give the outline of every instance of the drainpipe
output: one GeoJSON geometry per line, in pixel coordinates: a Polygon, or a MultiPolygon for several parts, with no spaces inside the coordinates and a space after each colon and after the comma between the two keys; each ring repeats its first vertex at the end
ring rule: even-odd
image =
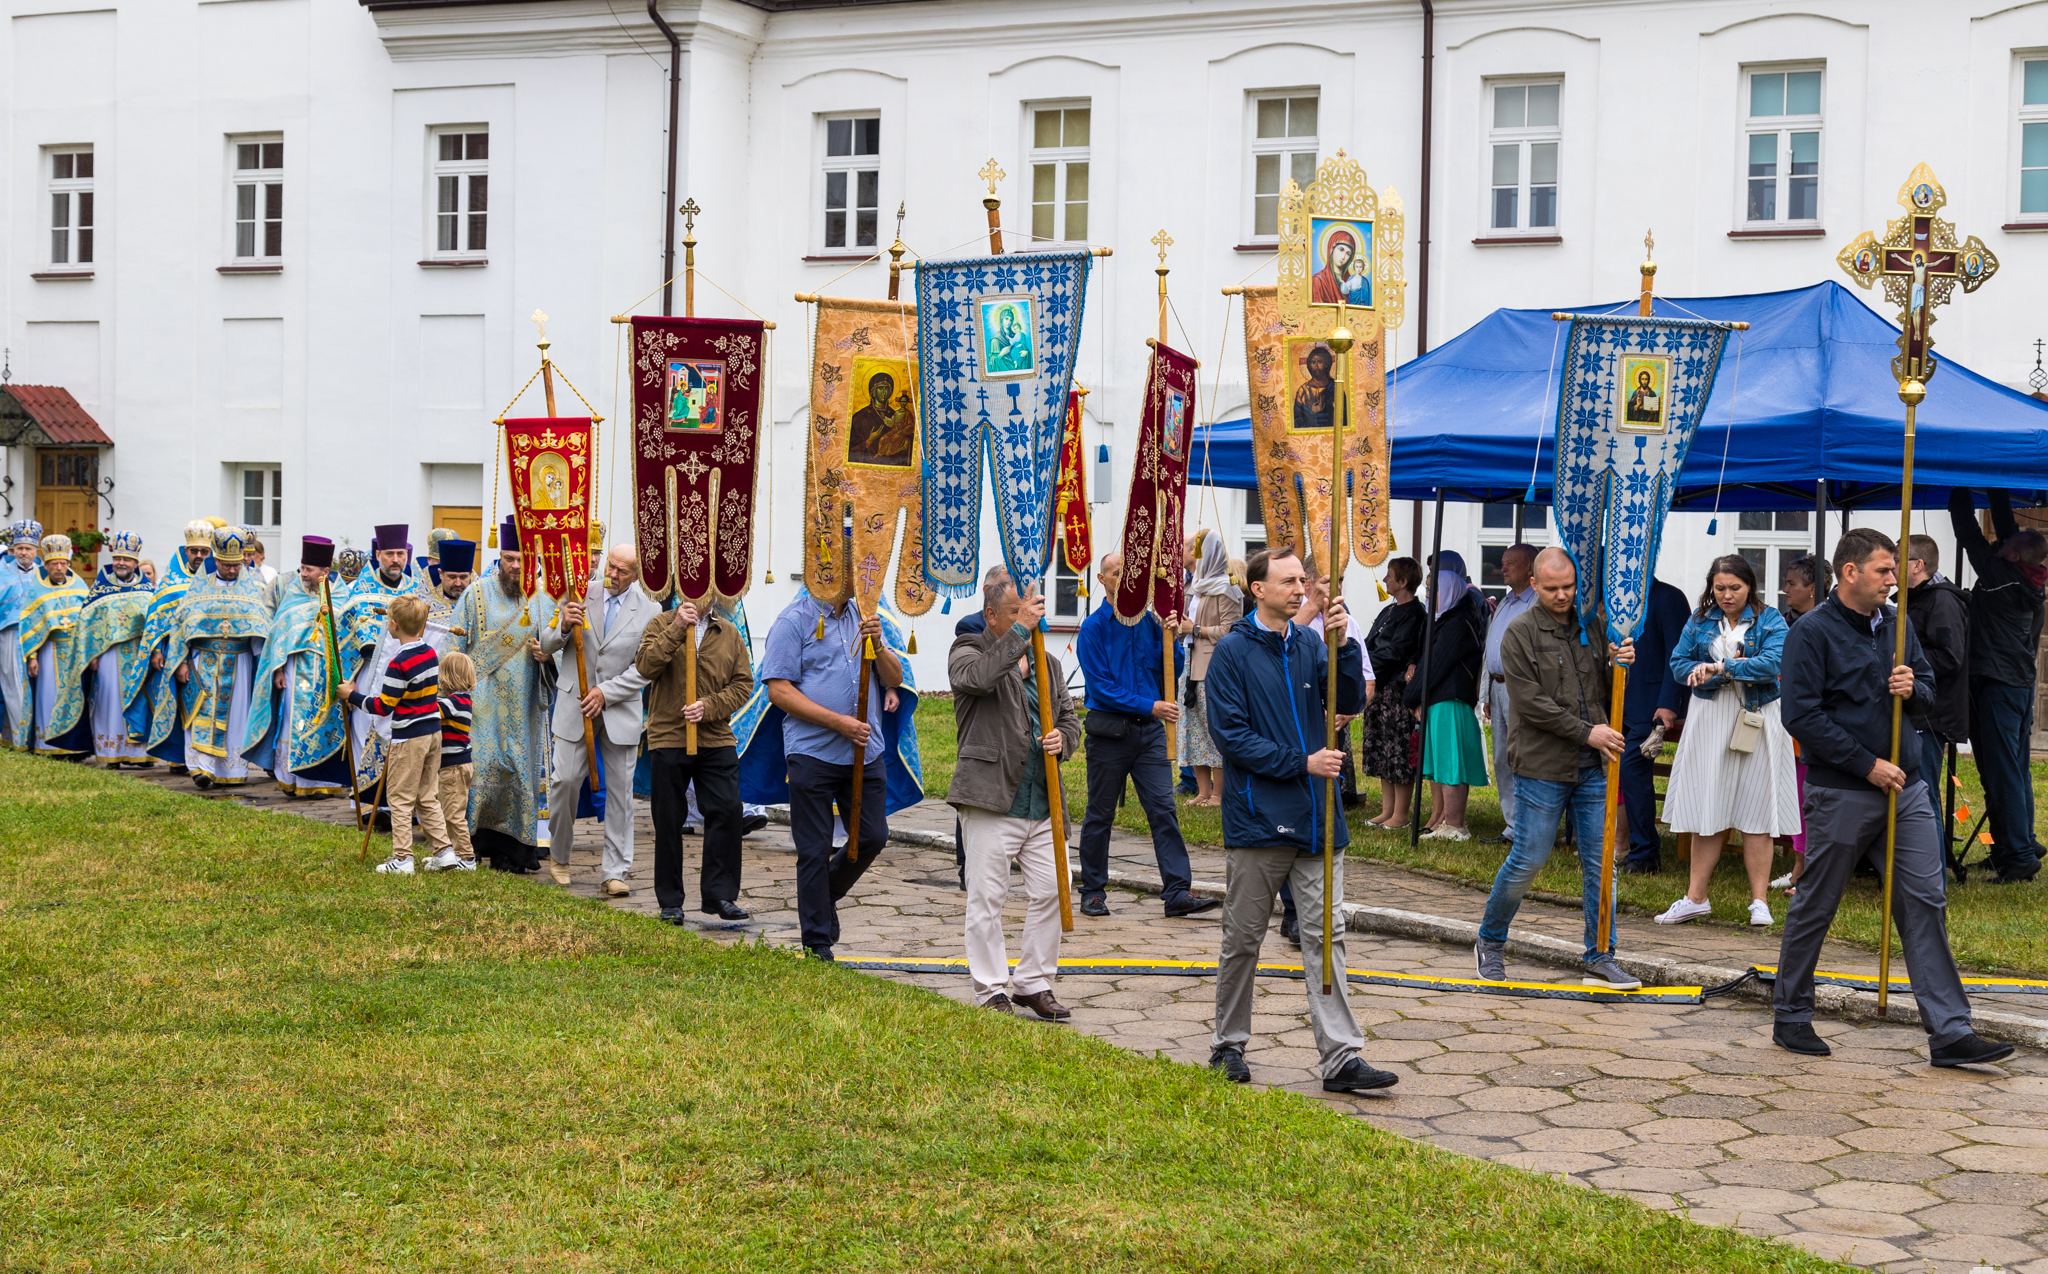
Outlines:
{"type": "Polygon", "coordinates": [[[1433,44],[1434,13],[1432,0],[1421,0],[1423,15],[1423,77],[1421,97],[1421,150],[1417,330],[1417,354],[1424,354],[1429,350],[1430,240],[1432,202],[1433,44]]]}
{"type": "Polygon", "coordinates": [[[675,251],[675,225],[674,194],[676,190],[679,139],[680,67],[681,47],[679,37],[658,11],[659,0],[648,0],[647,9],[649,16],[669,45],[671,56],[669,71],[669,105],[667,135],[667,176],[663,199],[663,217],[665,228],[662,274],[662,315],[671,316],[675,251]]]}

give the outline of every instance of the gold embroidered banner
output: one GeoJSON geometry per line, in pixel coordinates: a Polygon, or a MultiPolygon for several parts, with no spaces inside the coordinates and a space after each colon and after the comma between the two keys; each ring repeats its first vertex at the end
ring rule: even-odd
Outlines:
{"type": "Polygon", "coordinates": [[[863,614],[873,614],[881,598],[892,553],[897,557],[893,606],[905,615],[923,615],[936,600],[923,572],[923,513],[919,461],[919,380],[915,355],[915,304],[894,301],[823,297],[817,299],[804,514],[804,586],[815,598],[834,604],[854,596],[863,614]],[[897,527],[899,509],[903,513],[900,547],[897,527]]]}

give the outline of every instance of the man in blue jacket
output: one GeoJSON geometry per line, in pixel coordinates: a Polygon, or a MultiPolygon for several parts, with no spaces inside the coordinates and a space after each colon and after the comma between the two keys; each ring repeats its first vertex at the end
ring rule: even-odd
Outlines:
{"type": "Polygon", "coordinates": [[[1908,625],[1905,663],[1895,665],[1897,611],[1883,603],[1897,583],[1896,545],[1879,531],[1855,527],[1839,538],[1834,557],[1837,589],[1788,633],[1781,668],[1783,725],[1800,744],[1808,769],[1803,812],[1807,829],[1806,867],[1785,922],[1774,994],[1774,1044],[1801,1055],[1826,1057],[1831,1050],[1812,1028],[1817,960],[1856,863],[1867,859],[1882,870],[1889,793],[1897,793],[1893,904],[1905,965],[1936,1068],[1993,1062],[2013,1053],[2013,1046],[1978,1038],[1945,929],[1945,857],[1920,747],[1908,741],[1891,763],[1893,699],[1904,699],[1908,710],[1924,713],[1936,705],[1933,669],[1908,625]]]}
{"type": "MultiPolygon", "coordinates": [[[[1393,1085],[1399,1076],[1372,1067],[1357,1055],[1364,1040],[1348,1002],[1342,930],[1330,935],[1334,986],[1327,996],[1315,982],[1323,944],[1323,819],[1334,818],[1334,844],[1340,852],[1349,839],[1340,808],[1332,810],[1328,782],[1340,773],[1344,753],[1323,747],[1329,655],[1324,639],[1292,623],[1308,592],[1306,570],[1298,555],[1285,548],[1253,554],[1246,566],[1247,589],[1256,607],[1217,644],[1205,680],[1209,730],[1224,763],[1221,816],[1228,875],[1211,1065],[1235,1083],[1251,1078],[1242,1053],[1250,1032],[1256,967],[1278,887],[1287,881],[1297,901],[1311,1025],[1319,1052],[1325,1092],[1362,1092],[1393,1085]]],[[[1337,713],[1362,712],[1364,684],[1361,645],[1347,636],[1338,650],[1337,713]]],[[[1327,631],[1347,632],[1342,599],[1333,595],[1326,612],[1327,631]]],[[[1343,897],[1342,858],[1333,863],[1334,898],[1343,897]]]]}
{"type": "Polygon", "coordinates": [[[1658,831],[1652,759],[1642,755],[1641,746],[1660,723],[1669,733],[1686,714],[1690,694],[1683,682],[1671,674],[1670,658],[1691,614],[1693,606],[1678,588],[1661,580],[1654,580],[1647,600],[1644,627],[1634,646],[1640,657],[1631,668],[1625,691],[1623,713],[1624,742],[1620,768],[1622,798],[1627,812],[1630,842],[1620,870],[1634,874],[1652,874],[1660,869],[1661,839],[1658,831]]]}

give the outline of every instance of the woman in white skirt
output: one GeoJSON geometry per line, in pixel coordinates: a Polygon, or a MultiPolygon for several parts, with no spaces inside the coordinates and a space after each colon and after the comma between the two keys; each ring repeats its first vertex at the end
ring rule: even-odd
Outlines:
{"type": "Polygon", "coordinates": [[[1781,613],[1759,601],[1755,571],[1746,557],[1731,555],[1718,558],[1710,567],[1707,590],[1671,654],[1671,674],[1692,688],[1693,699],[1673,764],[1665,809],[1673,833],[1693,833],[1689,891],[1655,919],[1658,923],[1677,924],[1711,914],[1708,886],[1730,829],[1742,833],[1744,862],[1751,888],[1750,924],[1762,926],[1773,922],[1766,898],[1774,836],[1796,834],[1801,827],[1793,742],[1781,723],[1778,679],[1788,626],[1781,613]]]}

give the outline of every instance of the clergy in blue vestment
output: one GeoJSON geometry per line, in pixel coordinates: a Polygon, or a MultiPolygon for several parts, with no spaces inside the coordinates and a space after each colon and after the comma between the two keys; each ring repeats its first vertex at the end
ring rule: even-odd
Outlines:
{"type": "MultiPolygon", "coordinates": [[[[495,869],[530,873],[539,869],[546,824],[544,808],[550,733],[547,717],[553,687],[544,684],[543,671],[553,669],[535,659],[538,627],[552,621],[554,606],[545,593],[536,593],[530,604],[521,591],[521,556],[515,521],[507,517],[501,529],[497,568],[463,592],[451,616],[457,645],[474,663],[476,683],[472,695],[471,745],[474,769],[468,809],[472,840],[479,858],[489,858],[495,869]]],[[[449,542],[442,543],[444,582],[450,572],[449,542]]]]}
{"type": "Polygon", "coordinates": [[[179,660],[173,678],[182,686],[185,762],[199,788],[246,783],[252,769],[243,755],[258,665],[272,616],[268,586],[257,576],[243,572],[246,531],[228,525],[214,530],[212,548],[216,574],[194,582],[182,601],[171,643],[171,654],[179,660]]]}
{"type": "Polygon", "coordinates": [[[141,536],[129,530],[113,535],[110,565],[101,569],[89,593],[79,624],[78,657],[87,675],[87,701],[93,754],[111,768],[148,768],[154,764],[145,749],[145,742],[128,723],[126,688],[131,667],[137,669],[136,684],[148,660],[141,644],[154,588],[140,571],[141,536]]]}
{"type": "Polygon", "coordinates": [[[30,596],[21,619],[21,648],[27,683],[32,687],[31,744],[38,754],[81,760],[91,749],[90,728],[84,714],[83,666],[76,637],[77,622],[88,592],[71,570],[73,550],[67,535],[49,535],[39,545],[45,581],[30,596]]]}
{"type": "Polygon", "coordinates": [[[130,730],[144,738],[148,756],[167,762],[173,774],[186,772],[182,715],[188,699],[187,683],[179,684],[174,675],[183,653],[172,646],[181,607],[193,583],[212,575],[212,535],[216,527],[226,525],[221,519],[201,518],[188,523],[183,530],[183,542],[147,608],[140,648],[147,663],[124,666],[124,693],[130,730]]]}
{"type": "Polygon", "coordinates": [[[380,619],[368,607],[343,596],[333,599],[331,617],[326,592],[335,551],[332,540],[309,535],[304,537],[298,574],[284,581],[263,648],[243,751],[246,760],[271,772],[286,794],[298,797],[329,797],[349,794],[350,775],[343,736],[348,724],[347,689],[360,664],[376,644],[380,619]]]}
{"type": "Polygon", "coordinates": [[[0,559],[0,746],[12,748],[24,746],[27,733],[23,706],[27,699],[19,637],[21,615],[33,589],[43,583],[36,561],[43,526],[30,518],[11,523],[5,530],[6,556],[0,559]]]}

